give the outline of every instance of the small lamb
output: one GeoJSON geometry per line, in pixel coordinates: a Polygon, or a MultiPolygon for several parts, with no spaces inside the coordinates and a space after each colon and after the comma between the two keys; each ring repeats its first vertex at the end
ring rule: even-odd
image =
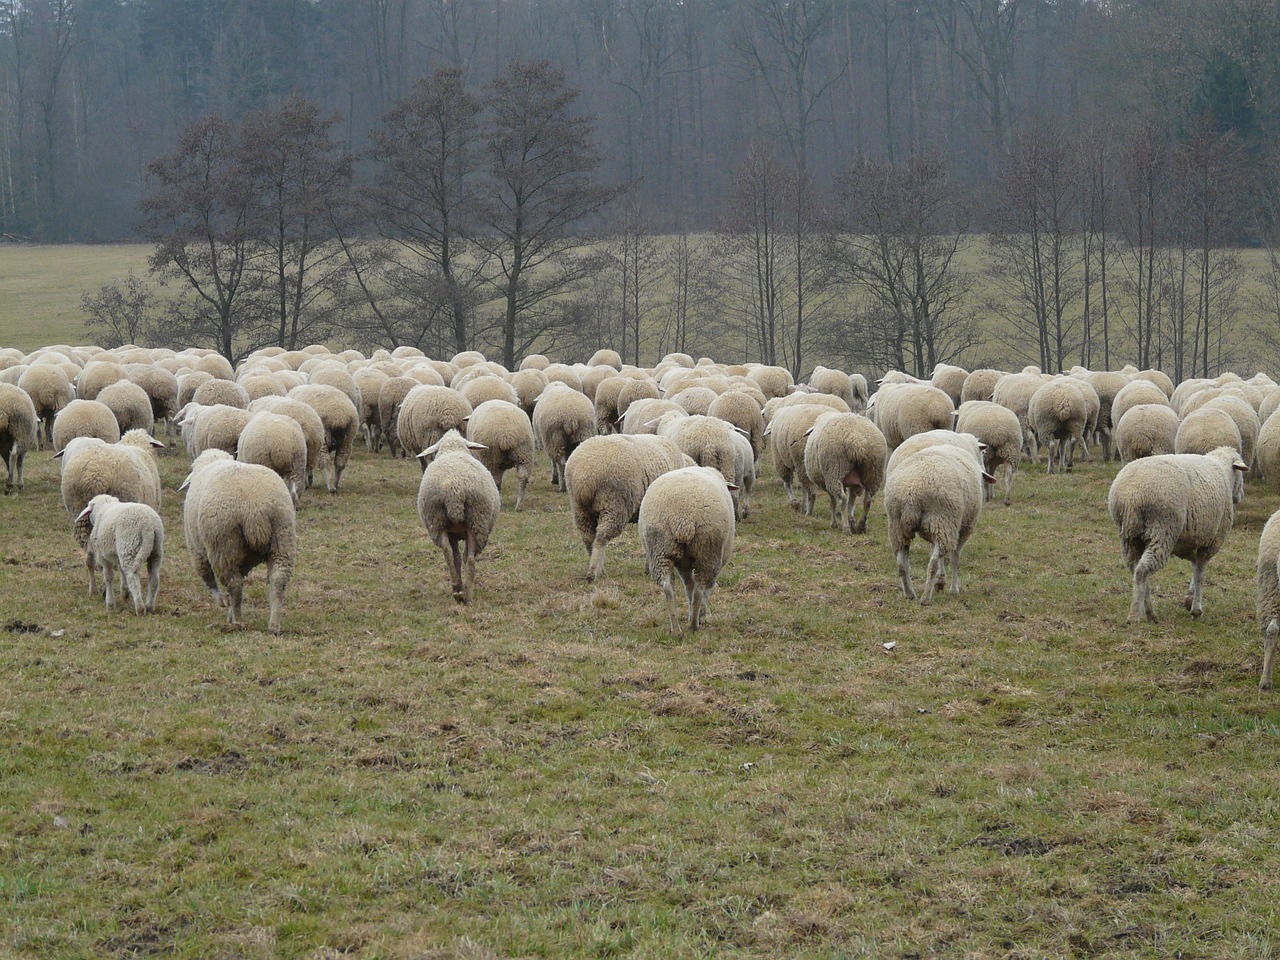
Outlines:
{"type": "Polygon", "coordinates": [[[154,509],[142,503],[123,502],[110,494],[101,494],[92,498],[76,520],[87,521],[90,527],[87,547],[90,572],[90,597],[98,592],[93,573],[100,563],[104,574],[106,607],[109,611],[115,604],[115,587],[117,571],[133,602],[135,614],[154,612],[160,583],[160,570],[163,557],[164,528],[162,519],[154,509]],[[145,564],[148,584],[144,594],[140,574],[145,564]]]}

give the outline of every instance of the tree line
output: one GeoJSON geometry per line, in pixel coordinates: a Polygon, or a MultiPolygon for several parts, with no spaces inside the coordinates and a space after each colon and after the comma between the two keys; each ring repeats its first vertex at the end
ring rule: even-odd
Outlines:
{"type": "Polygon", "coordinates": [[[234,120],[213,112],[184,127],[173,149],[148,163],[140,230],[154,245],[150,268],[163,287],[133,276],[85,298],[85,313],[104,340],[212,346],[233,359],[267,344],[288,349],[331,338],[368,347],[412,345],[438,356],[478,347],[512,367],[527,351],[586,353],[609,343],[638,365],[672,351],[739,357],[789,367],[798,377],[817,362],[840,362],[854,369],[905,369],[924,377],[941,361],[1007,366],[1032,361],[1048,371],[1134,362],[1183,376],[1212,374],[1237,358],[1243,331],[1280,345],[1280,258],[1248,272],[1236,243],[1243,233],[1271,238],[1278,190],[1237,130],[1205,104],[1175,137],[1154,124],[1097,123],[1075,131],[1048,115],[1014,135],[981,189],[961,182],[949,155],[916,149],[895,160],[859,154],[825,187],[778,141],[753,144],[731,172],[725,203],[711,230],[667,232],[635,182],[608,183],[597,146],[598,130],[563,68],[549,62],[515,60],[486,84],[451,66],[418,79],[370,131],[368,148],[353,154],[342,139],[342,118],[297,95],[234,120]]]}

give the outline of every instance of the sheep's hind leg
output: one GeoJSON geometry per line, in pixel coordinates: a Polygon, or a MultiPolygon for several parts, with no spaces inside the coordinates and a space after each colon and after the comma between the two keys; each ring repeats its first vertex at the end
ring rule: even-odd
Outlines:
{"type": "Polygon", "coordinates": [[[445,542],[442,547],[450,573],[453,598],[457,601],[462,602],[463,597],[461,557],[458,548],[458,538],[456,534],[447,532],[445,542]]]}
{"type": "Polygon", "coordinates": [[[670,560],[664,558],[656,561],[652,573],[653,577],[662,589],[669,619],[669,629],[671,634],[677,637],[682,635],[679,612],[673,580],[673,566],[670,560]]]}
{"type": "Polygon", "coordinates": [[[1263,691],[1268,691],[1272,689],[1272,669],[1277,637],[1280,633],[1280,619],[1272,618],[1267,624],[1263,632],[1264,640],[1264,651],[1261,680],[1258,688],[1263,691]]]}
{"type": "Polygon", "coordinates": [[[960,594],[960,586],[959,569],[961,549],[962,548],[958,547],[950,553],[950,569],[951,575],[949,592],[954,595],[960,594]]]}
{"type": "Polygon", "coordinates": [[[465,542],[465,553],[463,573],[463,602],[469,604],[473,597],[474,584],[476,569],[476,540],[474,530],[468,529],[465,542]]]}
{"type": "Polygon", "coordinates": [[[242,611],[243,589],[243,577],[236,576],[228,581],[225,592],[228,618],[228,626],[235,629],[243,628],[242,611]]]}
{"type": "Polygon", "coordinates": [[[909,551],[909,544],[896,552],[900,584],[905,598],[911,600],[917,600],[918,598],[911,582],[909,551]]]}
{"type": "Polygon", "coordinates": [[[920,601],[923,606],[930,603],[936,590],[945,584],[946,578],[945,552],[940,544],[934,544],[926,571],[925,578],[925,592],[920,601]]]}
{"type": "Polygon", "coordinates": [[[1203,611],[1203,599],[1204,573],[1208,561],[1198,554],[1192,558],[1192,576],[1184,602],[1184,606],[1191,614],[1193,618],[1199,618],[1203,611]]]}
{"type": "Polygon", "coordinates": [[[292,569],[291,565],[283,564],[274,559],[268,559],[267,574],[270,610],[269,617],[269,631],[273,634],[280,634],[282,628],[281,624],[285,592],[292,569]]]}
{"type": "Polygon", "coordinates": [[[1128,617],[1130,621],[1135,621],[1144,617],[1152,623],[1158,622],[1155,612],[1151,594],[1150,577],[1165,565],[1171,551],[1168,545],[1159,541],[1148,544],[1135,565],[1133,578],[1134,586],[1133,597],[1128,617]]]}
{"type": "Polygon", "coordinates": [[[154,613],[160,584],[161,566],[161,557],[153,556],[148,562],[148,580],[145,607],[148,612],[154,613]]]}
{"type": "Polygon", "coordinates": [[[138,569],[135,568],[123,571],[129,594],[133,602],[135,615],[143,613],[144,608],[145,596],[138,569]]]}

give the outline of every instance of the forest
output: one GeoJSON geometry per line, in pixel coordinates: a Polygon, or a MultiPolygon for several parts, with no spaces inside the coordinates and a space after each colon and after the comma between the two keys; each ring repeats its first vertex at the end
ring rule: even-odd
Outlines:
{"type": "Polygon", "coordinates": [[[1220,370],[1260,338],[1271,348],[1280,325],[1280,274],[1274,254],[1274,134],[1280,109],[1280,7],[1262,0],[684,0],[174,0],[8,0],[0,5],[0,232],[12,239],[43,242],[143,239],[157,244],[150,277],[124,280],[85,305],[90,320],[109,335],[160,323],[167,341],[214,346],[232,356],[340,328],[348,340],[442,351],[481,346],[511,362],[523,351],[609,341],[639,362],[669,350],[723,350],[802,371],[820,356],[858,366],[926,371],[939,361],[1111,365],[1113,358],[1169,368],[1177,377],[1220,370]],[[523,71],[538,73],[540,103],[552,105],[574,155],[557,190],[573,182],[574,200],[549,221],[531,264],[494,212],[467,204],[498,195],[493,149],[502,89],[523,71]],[[259,195],[220,200],[255,205],[257,236],[232,236],[233,288],[209,290],[216,264],[184,264],[193,225],[174,218],[192,205],[174,176],[199,129],[221,141],[259,195]],[[304,137],[307,126],[344,201],[319,220],[305,216],[304,261],[277,188],[275,241],[269,236],[265,137],[304,137]],[[396,156],[423,158],[412,124],[434,118],[462,124],[464,164],[449,237],[394,201],[413,175],[396,156]]]}

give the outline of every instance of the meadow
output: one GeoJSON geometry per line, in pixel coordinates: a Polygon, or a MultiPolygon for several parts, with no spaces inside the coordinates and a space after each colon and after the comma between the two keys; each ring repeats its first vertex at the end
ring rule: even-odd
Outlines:
{"type": "Polygon", "coordinates": [[[1066,477],[1020,471],[1011,507],[990,506],[964,555],[962,592],[923,608],[900,597],[879,499],[867,535],[851,537],[793,512],[768,467],[702,632],[674,639],[633,528],[609,550],[607,581],[593,589],[561,495],[542,460],[523,513],[505,512],[480,564],[474,605],[453,603],[443,560],[416,520],[417,466],[358,450],[338,495],[309,491],[299,514],[300,554],[280,637],[268,636],[262,575],[247,592],[245,632],[226,632],[182,545],[182,454],[164,455],[166,559],[157,615],[110,612],[89,595],[48,452],[29,455],[26,492],[0,499],[0,664],[0,912],[6,949],[22,957],[1165,957],[1275,957],[1280,951],[1276,696],[1257,692],[1261,645],[1253,615],[1253,562],[1259,531],[1280,497],[1252,484],[1225,550],[1209,567],[1205,617],[1196,623],[1179,606],[1190,568],[1176,559],[1155,581],[1160,624],[1125,624],[1130,588],[1104,501],[1115,466],[1088,462],[1066,477]]]}

